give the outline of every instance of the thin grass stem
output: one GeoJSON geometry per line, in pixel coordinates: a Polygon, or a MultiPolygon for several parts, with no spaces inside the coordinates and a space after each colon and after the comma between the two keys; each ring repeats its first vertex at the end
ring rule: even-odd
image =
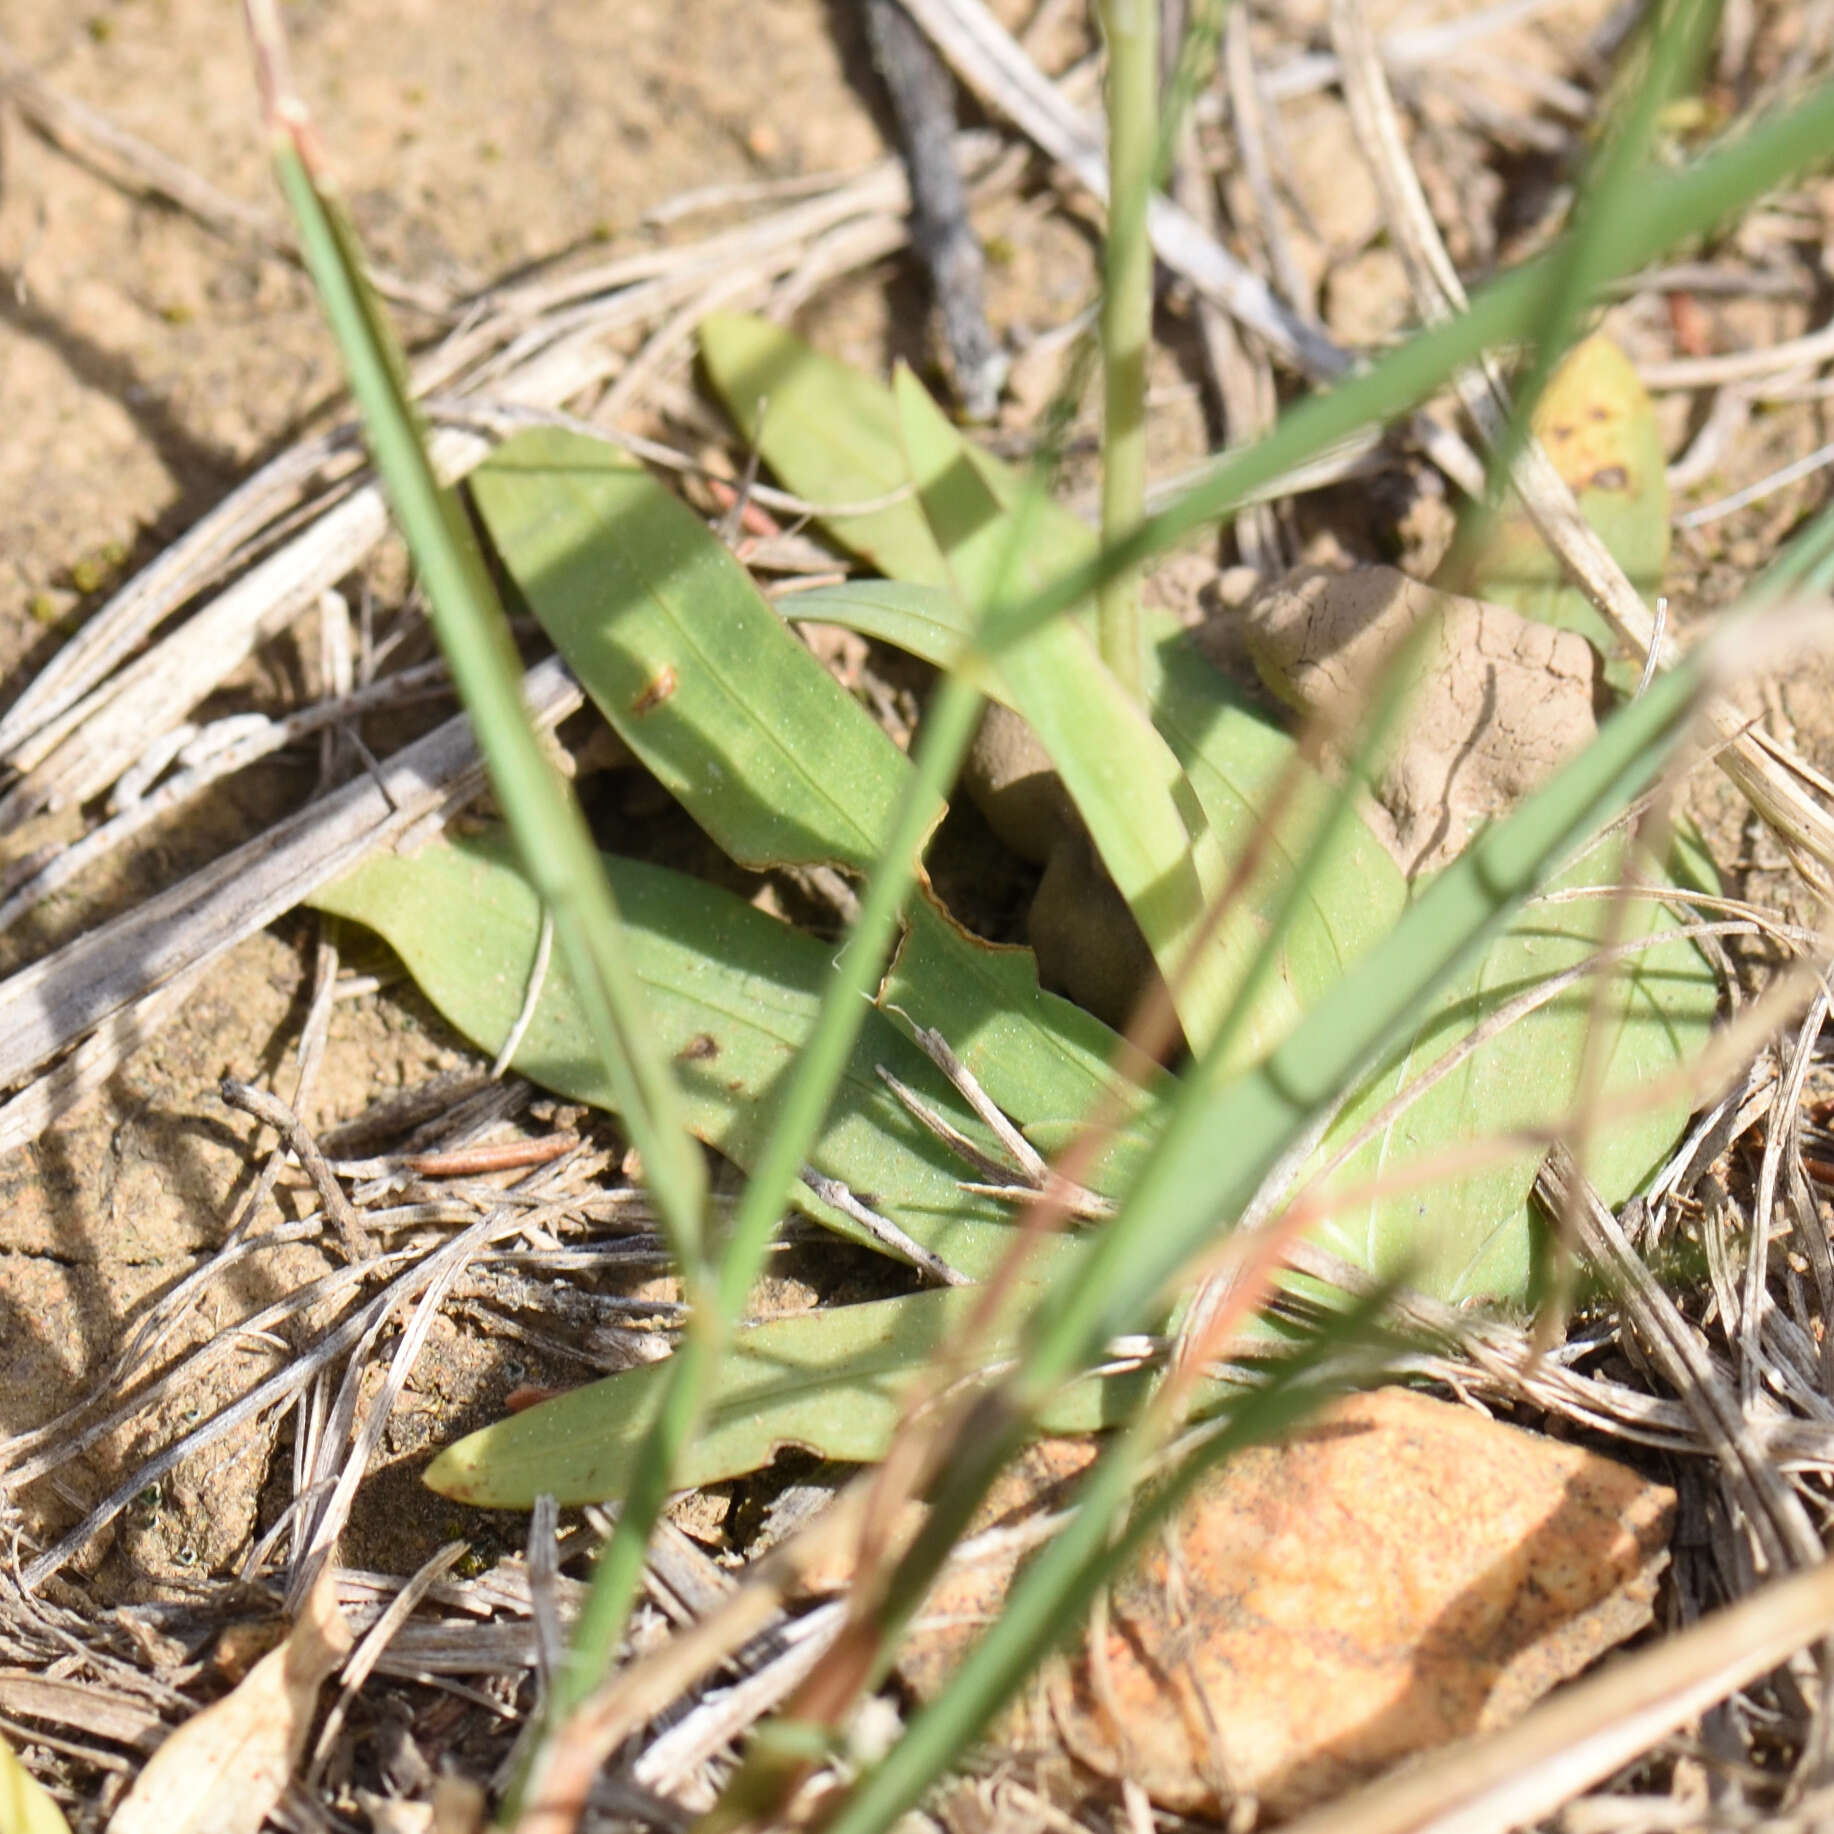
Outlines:
{"type": "MultiPolygon", "coordinates": [[[[1203,480],[1117,545],[1062,573],[1011,610],[1000,626],[1000,642],[1013,642],[1099,591],[1104,582],[1165,552],[1198,528],[1225,517],[1265,486],[1341,441],[1414,408],[1487,351],[1536,341],[1548,292],[1558,277],[1565,242],[1491,282],[1474,296],[1467,312],[1406,342],[1335,388],[1297,404],[1255,445],[1223,456],[1203,480]]],[[[1599,284],[1646,264],[1667,248],[1729,218],[1801,170],[1825,160],[1834,146],[1834,83],[1824,83],[1793,107],[1753,126],[1743,137],[1678,173],[1649,176],[1637,192],[1638,207],[1603,253],[1599,284]]]]}
{"type": "MultiPolygon", "coordinates": [[[[1101,315],[1104,392],[1102,468],[1102,533],[1105,545],[1118,543],[1132,535],[1146,518],[1146,388],[1152,312],[1152,252],[1146,231],[1146,209],[1157,165],[1158,0],[1103,0],[1102,15],[1108,55],[1109,177],[1110,219],[1104,246],[1104,286],[1101,315]]],[[[1119,572],[1104,582],[1098,594],[1098,643],[1103,660],[1133,700],[1143,699],[1144,664],[1138,569],[1119,572]]]]}

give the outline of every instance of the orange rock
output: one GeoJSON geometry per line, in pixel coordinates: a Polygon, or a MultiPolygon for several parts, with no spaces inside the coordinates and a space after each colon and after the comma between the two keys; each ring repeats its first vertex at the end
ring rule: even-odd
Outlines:
{"type": "MultiPolygon", "coordinates": [[[[1132,1776],[1161,1807],[1216,1817],[1252,1797],[1266,1814],[1287,1815],[1333,1797],[1409,1755],[1504,1723],[1648,1622],[1672,1520],[1673,1494],[1604,1457],[1403,1389],[1344,1399],[1279,1444],[1243,1452],[1204,1480],[1110,1597],[1101,1641],[1049,1665],[1032,1697],[998,1734],[1005,1742],[1056,1742],[1105,1777],[1132,1776]]],[[[947,1575],[900,1670],[920,1695],[932,1694],[1009,1584],[1018,1558],[947,1575]]],[[[1089,1453],[1037,1448],[986,1516],[1021,1517],[1020,1492],[1057,1492],[1089,1453]]]]}

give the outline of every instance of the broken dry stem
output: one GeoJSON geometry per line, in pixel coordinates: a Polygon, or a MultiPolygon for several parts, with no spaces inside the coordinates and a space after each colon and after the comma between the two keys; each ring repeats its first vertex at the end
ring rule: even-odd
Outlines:
{"type": "Polygon", "coordinates": [[[277,1129],[295,1154],[313,1184],[348,1262],[354,1266],[368,1261],[375,1253],[356,1213],[310,1133],[289,1106],[268,1092],[228,1076],[221,1080],[220,1092],[225,1103],[277,1129]]]}
{"type": "Polygon", "coordinates": [[[1497,1834],[1543,1821],[1578,1793],[1634,1759],[1729,1695],[1778,1666],[1834,1625],[1834,1563],[1825,1563],[1781,1581],[1556,1695],[1506,1731],[1468,1740],[1294,1824],[1289,1834],[1497,1834]]]}

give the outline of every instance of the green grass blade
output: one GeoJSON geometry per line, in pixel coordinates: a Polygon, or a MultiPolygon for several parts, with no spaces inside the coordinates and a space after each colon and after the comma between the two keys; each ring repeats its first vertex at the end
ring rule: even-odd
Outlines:
{"type": "Polygon", "coordinates": [[[945,682],[927,716],[923,738],[881,861],[872,877],[794,1076],[782,1088],[767,1141],[735,1215],[720,1287],[720,1305],[733,1317],[744,1307],[786,1196],[824,1122],[825,1114],[852,1055],[876,985],[892,948],[904,899],[916,874],[919,852],[932,826],[932,812],[959,766],[978,714],[980,698],[963,680],[945,682]]]}
{"type": "MultiPolygon", "coordinates": [[[[562,1720],[583,1702],[604,1672],[637,1592],[649,1537],[667,1492],[666,1475],[680,1466],[692,1441],[714,1359],[708,1338],[743,1312],[791,1187],[819,1134],[856,1042],[871,990],[891,948],[903,904],[937,808],[965,753],[982,703],[977,692],[959,677],[946,681],[931,707],[913,770],[895,813],[882,860],[871,879],[795,1075],[779,1088],[768,1137],[731,1222],[714,1298],[694,1309],[693,1355],[671,1357],[659,1409],[639,1451],[640,1493],[626,1500],[612,1538],[601,1553],[576,1641],[574,1662],[556,1689],[555,1715],[562,1720]]],[[[514,1811],[524,1794],[519,1785],[508,1804],[514,1811]]]]}
{"type": "MultiPolygon", "coordinates": [[[[887,962],[907,894],[918,873],[922,848],[968,748],[984,700],[969,670],[947,676],[931,701],[899,804],[794,1079],[786,1087],[774,1115],[770,1135],[734,1217],[719,1286],[719,1302],[726,1317],[736,1317],[745,1304],[787,1193],[819,1131],[862,1024],[868,995],[887,962]]],[[[996,589],[1004,586],[1007,568],[1024,552],[1031,533],[1030,516],[1044,499],[1032,492],[1013,517],[1005,567],[996,571],[996,589]]]]}
{"type": "MultiPolygon", "coordinates": [[[[1147,478],[1146,398],[1153,304],[1153,255],[1147,232],[1147,207],[1158,165],[1159,0],[1101,0],[1100,13],[1107,50],[1109,221],[1104,239],[1100,331],[1103,360],[1102,538],[1110,548],[1131,535],[1145,518],[1147,478]]],[[[1144,658],[1137,572],[1121,572],[1105,581],[1098,594],[1098,631],[1101,656],[1123,691],[1137,703],[1142,702],[1144,658]]]]}
{"type": "MultiPolygon", "coordinates": [[[[746,1303],[791,1186],[817,1137],[853,1050],[869,994],[886,961],[935,811],[960,767],[982,704],[980,694],[962,674],[946,679],[932,702],[914,762],[881,854],[794,1077],[780,1093],[767,1140],[730,1225],[715,1301],[720,1319],[735,1320],[746,1303]]],[[[595,1588],[615,1597],[619,1609],[595,1614],[597,1663],[587,1673],[598,1674],[611,1646],[608,1626],[621,1625],[637,1583],[651,1521],[639,1519],[627,1508],[595,1576],[595,1588]]],[[[690,1408],[665,1402],[642,1453],[647,1468],[672,1469],[686,1452],[694,1420],[690,1408]]],[[[1015,524],[1014,551],[1021,551],[1029,531],[1022,511],[1015,524]]],[[[698,1372],[692,1365],[675,1379],[693,1382],[698,1372]]],[[[571,1687],[563,1712],[579,1697],[571,1687]]]]}
{"type": "MultiPolygon", "coordinates": [[[[299,97],[274,94],[285,61],[276,18],[253,22],[265,80],[277,172],[299,229],[301,248],[344,361],[378,468],[425,586],[435,628],[531,878],[541,892],[605,1070],[618,1086],[620,1112],[643,1161],[646,1180],[692,1301],[708,1290],[705,1163],[682,1123],[670,1069],[653,1051],[642,1006],[623,960],[616,906],[573,792],[544,752],[520,702],[520,663],[475,542],[457,502],[433,472],[407,388],[400,350],[366,281],[353,236],[308,167],[306,116],[299,97]]],[[[694,1306],[671,1393],[637,1467],[617,1529],[600,1558],[578,1628],[574,1657],[556,1687],[556,1710],[563,1713],[597,1683],[627,1613],[653,1522],[667,1497],[672,1457],[690,1433],[720,1316],[705,1304],[694,1306]]]]}
{"type": "Polygon", "coordinates": [[[1379,1316],[1380,1303],[1371,1301],[1320,1327],[1302,1352],[1270,1364],[1266,1384],[1232,1404],[1227,1424],[1142,1495],[1141,1484],[1152,1447],[1146,1434],[1130,1431],[1110,1446],[1082,1484],[1071,1520],[1022,1570],[996,1617],[944,1689],[922,1709],[890,1752],[854,1788],[826,1825],[826,1834],[880,1834],[956,1761],[1044,1654],[1087,1622],[1088,1609],[1101,1586],[1133,1560],[1204,1473],[1223,1459],[1302,1420],[1332,1392],[1311,1377],[1338,1352],[1368,1338],[1379,1316]],[[1125,1516],[1128,1525],[1117,1537],[1113,1525],[1125,1516]]]}
{"type": "Polygon", "coordinates": [[[557,941],[570,965],[606,1071],[618,1086],[620,1111],[640,1152],[658,1212],[690,1278],[700,1263],[706,1180],[700,1154],[683,1127],[669,1071],[650,1049],[645,1015],[621,959],[616,909],[571,789],[550,762],[520,704],[521,666],[480,556],[455,497],[435,477],[406,388],[399,350],[362,273],[357,251],[334,203],[320,192],[295,141],[296,127],[279,129],[274,151],[280,180],[299,228],[301,248],[340,350],[378,467],[426,590],[431,616],[523,858],[553,917],[557,941]]]}

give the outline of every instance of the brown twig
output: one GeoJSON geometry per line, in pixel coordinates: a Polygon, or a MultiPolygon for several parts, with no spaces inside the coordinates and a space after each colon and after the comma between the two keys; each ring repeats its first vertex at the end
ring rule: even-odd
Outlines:
{"type": "Polygon", "coordinates": [[[290,1107],[275,1095],[226,1075],[218,1087],[225,1103],[280,1131],[312,1182],[347,1259],[353,1266],[372,1257],[374,1250],[356,1212],[312,1136],[290,1107]]]}

